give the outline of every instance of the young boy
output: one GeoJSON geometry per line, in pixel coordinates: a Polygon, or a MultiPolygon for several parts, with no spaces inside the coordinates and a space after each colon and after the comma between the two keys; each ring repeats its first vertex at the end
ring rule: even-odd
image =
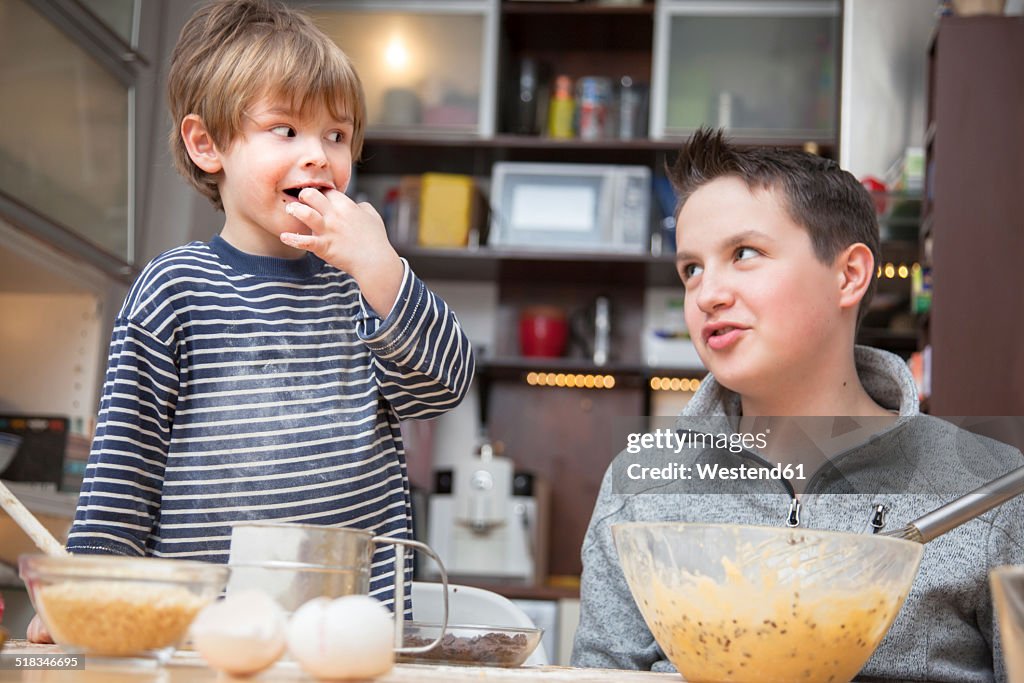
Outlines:
{"type": "MultiPolygon", "coordinates": [[[[915,384],[904,362],[893,354],[854,345],[855,333],[874,287],[879,241],[872,200],[855,179],[831,161],[797,151],[734,148],[718,133],[701,129],[689,142],[669,173],[681,197],[677,218],[677,265],[685,290],[685,318],[701,359],[710,373],[675,425],[681,430],[691,429],[696,421],[735,424],[765,416],[857,416],[877,427],[831,459],[827,468],[807,473],[802,493],[788,480],[742,484],[696,483],[678,493],[658,493],[653,481],[645,495],[626,495],[620,485],[622,466],[658,457],[657,452],[621,453],[606,474],[582,550],[582,614],[571,661],[578,666],[674,671],[648,629],[625,582],[610,531],[612,524],[630,521],[678,521],[800,526],[855,532],[892,530],[1024,463],[1018,450],[959,430],[947,422],[919,413],[915,384]]],[[[962,682],[1006,680],[996,638],[986,572],[995,565],[1024,562],[1024,508],[1018,498],[927,544],[918,576],[902,611],[861,674],[885,679],[962,682]]],[[[749,451],[722,455],[750,464],[778,462],[749,451]]],[[[719,457],[697,447],[696,458],[719,457]]]]}
{"type": "MultiPolygon", "coordinates": [[[[201,7],[184,27],[172,57],[168,88],[173,122],[171,145],[176,165],[189,182],[226,214],[222,231],[208,243],[194,242],[162,254],[146,267],[131,290],[116,321],[98,423],[75,521],[66,544],[69,551],[227,562],[232,523],[253,520],[354,527],[401,539],[411,537],[409,485],[399,419],[435,417],[458,405],[475,371],[471,347],[452,311],[418,279],[390,245],[381,219],[369,204],[355,204],[344,193],[362,145],[365,115],[361,84],[346,55],[303,14],[270,0],[223,0],[201,7]]],[[[392,605],[394,547],[382,544],[373,556],[370,594],[392,605]]]]}

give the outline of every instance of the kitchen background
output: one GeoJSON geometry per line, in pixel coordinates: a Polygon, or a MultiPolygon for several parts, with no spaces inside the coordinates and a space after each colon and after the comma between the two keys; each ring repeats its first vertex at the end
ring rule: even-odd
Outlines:
{"type": "MultiPolygon", "coordinates": [[[[696,125],[725,126],[743,144],[776,144],[807,149],[836,159],[874,191],[884,241],[879,290],[861,339],[909,358],[927,409],[939,415],[1024,415],[1024,311],[1018,254],[1024,250],[1024,27],[1020,2],[905,0],[636,0],[537,2],[485,0],[302,2],[354,60],[366,87],[369,111],[368,139],[350,193],[366,196],[385,216],[393,241],[421,277],[453,306],[478,352],[479,372],[471,394],[457,410],[437,421],[406,425],[420,536],[439,549],[460,581],[488,586],[520,601],[549,632],[546,648],[554,661],[567,661],[575,618],[580,544],[605,466],[616,453],[609,416],[676,415],[704,376],[681,319],[682,290],[673,271],[672,196],[662,168],[696,125]],[[500,484],[484,497],[469,482],[482,467],[500,484]],[[1004,15],[952,16],[981,9],[1004,15]]],[[[194,3],[165,0],[0,0],[0,430],[23,437],[9,464],[0,448],[0,474],[57,533],[65,532],[88,451],[113,319],[134,275],[152,256],[190,240],[208,240],[222,218],[175,174],[166,151],[165,77],[170,50],[194,3]]],[[[15,636],[26,602],[11,567],[28,545],[7,518],[0,516],[0,581],[15,636]]]]}

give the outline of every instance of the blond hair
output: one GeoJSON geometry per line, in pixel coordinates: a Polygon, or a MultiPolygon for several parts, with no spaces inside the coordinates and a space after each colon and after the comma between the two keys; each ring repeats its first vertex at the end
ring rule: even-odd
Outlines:
{"type": "Polygon", "coordinates": [[[216,176],[203,171],[191,160],[180,134],[181,121],[190,113],[199,116],[218,149],[227,149],[240,133],[245,110],[264,95],[288,100],[297,113],[304,115],[317,105],[325,105],[333,118],[353,121],[352,160],[359,159],[363,142],[365,105],[361,83],[347,55],[304,14],[273,0],[219,0],[201,7],[184,26],[172,55],[168,84],[168,98],[173,124],[169,140],[176,169],[219,210],[223,209],[216,176]]]}

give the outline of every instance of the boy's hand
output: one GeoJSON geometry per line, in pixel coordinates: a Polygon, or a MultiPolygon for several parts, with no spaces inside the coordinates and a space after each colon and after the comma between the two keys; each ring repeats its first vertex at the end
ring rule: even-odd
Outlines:
{"type": "Polygon", "coordinates": [[[286,204],[286,211],[306,225],[313,234],[283,233],[280,237],[281,241],[290,246],[310,251],[328,263],[347,272],[355,278],[365,299],[383,319],[389,314],[397,298],[404,270],[397,253],[388,240],[383,220],[372,206],[365,202],[357,204],[339,190],[329,190],[325,193],[313,188],[304,188],[299,194],[299,201],[286,204]]]}
{"type": "Polygon", "coordinates": [[[34,615],[27,629],[26,637],[29,642],[39,644],[53,644],[54,642],[51,636],[42,621],[38,615],[34,615]]]}

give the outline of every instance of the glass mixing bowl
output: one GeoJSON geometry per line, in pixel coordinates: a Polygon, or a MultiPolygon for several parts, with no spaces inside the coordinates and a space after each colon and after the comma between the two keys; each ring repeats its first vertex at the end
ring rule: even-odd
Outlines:
{"type": "Polygon", "coordinates": [[[923,552],[921,544],[888,537],[800,529],[731,525],[638,522],[613,525],[612,530],[620,561],[634,599],[662,650],[687,681],[725,683],[794,683],[798,681],[828,681],[848,683],[863,666],[886,633],[909,592],[923,552]]]}
{"type": "MultiPolygon", "coordinates": [[[[519,628],[476,625],[456,625],[448,624],[441,643],[426,653],[397,654],[397,662],[502,667],[519,667],[527,660],[540,643],[543,632],[541,628],[519,628]]],[[[438,637],[441,631],[441,624],[410,621],[405,623],[403,645],[409,647],[420,647],[428,644],[438,637]]]]}
{"type": "Polygon", "coordinates": [[[107,657],[133,657],[166,661],[183,638],[198,611],[218,596],[224,587],[230,570],[225,566],[192,561],[89,555],[69,555],[62,557],[24,555],[19,558],[19,574],[26,584],[31,602],[56,643],[68,652],[107,657]]]}
{"type": "Polygon", "coordinates": [[[998,621],[1004,659],[1009,683],[1024,683],[1024,565],[998,567],[989,572],[994,606],[998,621]]]}

